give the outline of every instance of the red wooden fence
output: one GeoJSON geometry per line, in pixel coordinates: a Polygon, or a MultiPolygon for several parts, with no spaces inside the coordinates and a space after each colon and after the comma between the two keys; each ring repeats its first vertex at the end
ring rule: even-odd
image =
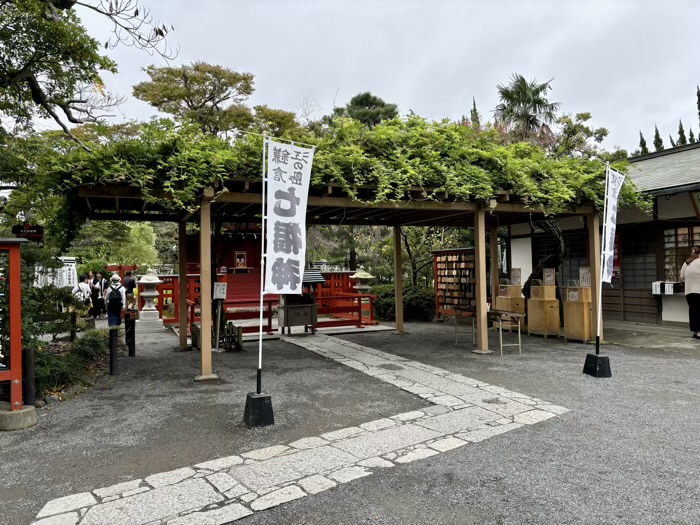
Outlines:
{"type": "MultiPolygon", "coordinates": [[[[331,315],[330,319],[319,319],[317,327],[342,326],[361,326],[376,323],[374,316],[374,295],[355,293],[353,280],[349,278],[351,272],[327,272],[322,274],[326,280],[325,284],[317,288],[318,315],[331,315]]],[[[224,302],[227,320],[241,320],[258,318],[260,299],[260,272],[253,269],[253,273],[239,273],[219,274],[218,279],[227,283],[227,298],[224,302]]],[[[179,324],[179,275],[160,275],[161,284],[157,285],[159,296],[155,303],[163,322],[167,324],[179,324]]],[[[199,316],[200,290],[200,274],[187,274],[188,329],[192,323],[201,321],[199,316]]],[[[274,331],[272,327],[273,307],[279,303],[279,295],[266,294],[264,298],[264,318],[266,322],[266,332],[270,334],[274,331]]],[[[257,326],[243,327],[244,333],[258,332],[257,326]]],[[[140,298],[140,304],[143,308],[144,300],[140,298]]],[[[139,284],[139,294],[144,290],[139,284]]]]}

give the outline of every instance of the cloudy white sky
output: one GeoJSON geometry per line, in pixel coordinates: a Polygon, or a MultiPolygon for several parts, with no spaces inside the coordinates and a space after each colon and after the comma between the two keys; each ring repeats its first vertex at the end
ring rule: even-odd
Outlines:
{"type": "MultiPolygon", "coordinates": [[[[246,0],[141,0],[156,18],[175,28],[168,41],[181,49],[173,65],[200,60],[255,74],[256,92],[250,102],[295,111],[306,97],[319,104],[318,117],[345,103],[359,91],[370,91],[398,105],[402,114],[412,110],[431,119],[455,118],[468,113],[473,96],[481,113],[489,115],[497,103],[496,84],[505,83],[514,72],[542,81],[552,79],[551,99],[561,103],[563,113],[592,112],[594,125],[609,127],[610,135],[604,145],[636,149],[640,128],[651,146],[654,124],[658,125],[667,146],[669,133],[676,137],[679,118],[698,135],[696,85],[700,83],[700,3],[696,0],[615,0],[577,1],[555,0],[246,0]]],[[[117,48],[109,53],[119,63],[119,74],[107,78],[108,89],[130,97],[132,85],[147,78],[141,69],[149,64],[165,65],[162,59],[130,48],[117,48]]],[[[149,106],[131,97],[120,109],[124,117],[144,119],[154,113],[149,106]]],[[[110,27],[95,16],[83,16],[90,32],[105,41],[110,27]]]]}

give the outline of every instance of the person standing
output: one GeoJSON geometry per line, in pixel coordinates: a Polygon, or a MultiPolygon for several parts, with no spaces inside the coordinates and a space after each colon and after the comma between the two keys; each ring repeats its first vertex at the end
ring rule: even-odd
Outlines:
{"type": "Polygon", "coordinates": [[[97,310],[97,305],[99,297],[99,292],[94,286],[96,283],[96,277],[94,272],[90,270],[88,273],[88,283],[90,288],[91,296],[91,305],[87,315],[96,319],[100,313],[97,310]]]}
{"type": "Polygon", "coordinates": [[[135,309],[135,296],[134,291],[136,287],[136,281],[131,271],[126,271],[124,285],[126,293],[127,307],[129,309],[135,309]]]}
{"type": "Polygon", "coordinates": [[[681,273],[680,277],[681,281],[685,283],[685,295],[689,309],[689,327],[693,338],[700,339],[700,260],[700,246],[693,246],[690,255],[681,268],[681,273]]]}
{"type": "MultiPolygon", "coordinates": [[[[77,298],[80,303],[85,306],[90,306],[92,303],[91,299],[92,295],[91,285],[90,287],[89,279],[87,275],[82,274],[79,278],[79,282],[73,287],[72,291],[73,295],[77,298]]],[[[90,307],[89,311],[92,309],[90,307]]]]}
{"type": "Polygon", "coordinates": [[[121,283],[121,277],[117,274],[113,274],[110,280],[110,284],[105,290],[103,298],[106,305],[108,324],[109,327],[120,326],[122,314],[125,310],[127,305],[125,288],[121,283]]]}
{"type": "Polygon", "coordinates": [[[98,319],[103,315],[107,313],[105,306],[104,294],[108,284],[101,271],[98,271],[93,283],[93,316],[98,319]]]}

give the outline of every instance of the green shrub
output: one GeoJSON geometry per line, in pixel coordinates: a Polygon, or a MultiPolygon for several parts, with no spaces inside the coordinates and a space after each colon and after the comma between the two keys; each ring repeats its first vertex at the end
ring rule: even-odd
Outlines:
{"type": "Polygon", "coordinates": [[[80,357],[71,353],[57,354],[38,351],[35,354],[35,367],[36,389],[37,394],[40,398],[49,391],[55,390],[64,386],[72,384],[78,384],[84,369],[84,363],[80,357]]]}
{"type": "Polygon", "coordinates": [[[91,330],[86,332],[83,336],[75,340],[72,345],[71,353],[79,357],[83,362],[88,363],[103,355],[107,355],[109,348],[109,343],[108,339],[109,335],[107,330],[91,330]]]}
{"type": "Polygon", "coordinates": [[[68,385],[79,384],[87,366],[108,353],[108,330],[90,330],[80,338],[73,342],[68,352],[60,353],[54,353],[41,350],[35,351],[35,368],[36,388],[37,396],[41,397],[50,391],[56,390],[68,385]]]}
{"type": "Polygon", "coordinates": [[[404,290],[404,316],[406,320],[425,321],[431,321],[435,316],[435,293],[432,288],[414,287],[410,287],[404,290]]]}
{"type": "MultiPolygon", "coordinates": [[[[404,307],[404,319],[408,321],[429,321],[433,319],[435,314],[435,297],[433,288],[426,288],[409,286],[404,289],[403,299],[404,307]]],[[[391,321],[395,321],[395,299],[394,284],[387,285],[379,285],[372,288],[370,293],[378,296],[375,302],[375,315],[380,319],[391,321]]]]}

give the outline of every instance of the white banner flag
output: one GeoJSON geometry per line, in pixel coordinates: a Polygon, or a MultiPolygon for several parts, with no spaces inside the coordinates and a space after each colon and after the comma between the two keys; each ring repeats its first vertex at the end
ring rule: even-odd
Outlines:
{"type": "Polygon", "coordinates": [[[603,249],[602,276],[602,282],[610,283],[612,278],[613,271],[616,222],[618,206],[618,197],[625,179],[624,175],[612,169],[608,168],[607,173],[607,190],[605,206],[603,249]]]}
{"type": "Polygon", "coordinates": [[[302,294],[301,282],[305,265],[306,239],[306,212],[314,149],[276,142],[268,138],[267,145],[267,208],[265,284],[264,289],[266,293],[289,294],[302,294]]]}

